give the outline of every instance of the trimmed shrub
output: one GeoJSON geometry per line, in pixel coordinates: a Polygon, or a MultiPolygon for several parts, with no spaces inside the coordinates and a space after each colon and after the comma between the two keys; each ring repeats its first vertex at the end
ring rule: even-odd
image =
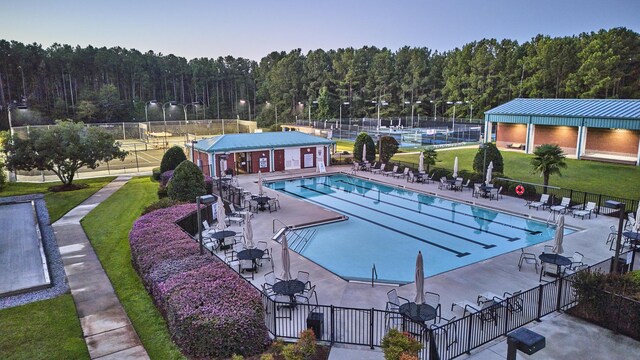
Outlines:
{"type": "Polygon", "coordinates": [[[143,212],[142,213],[143,215],[156,210],[173,206],[180,203],[176,201],[165,197],[159,200],[144,208],[143,212]]]}
{"type": "MultiPolygon", "coordinates": [[[[485,143],[486,149],[486,167],[493,161],[493,171],[499,173],[504,173],[504,165],[503,158],[500,152],[494,143],[490,143],[485,143]]],[[[474,159],[473,168],[476,172],[481,173],[483,172],[483,167],[485,164],[485,150],[479,147],[474,159]]]]}
{"type": "Polygon", "coordinates": [[[362,161],[362,149],[364,144],[366,144],[366,153],[367,151],[366,157],[367,161],[372,162],[375,160],[376,152],[376,146],[372,138],[367,134],[367,133],[363,132],[358,135],[354,143],[353,153],[353,157],[354,161],[358,162],[362,161]]]}
{"type": "Polygon", "coordinates": [[[159,167],[157,167],[152,169],[152,178],[154,181],[158,181],[160,180],[161,172],[159,167]]]}
{"type": "Polygon", "coordinates": [[[166,320],[173,340],[189,358],[226,358],[236,354],[247,356],[261,353],[269,342],[268,333],[264,323],[264,312],[259,292],[226,265],[213,256],[198,256],[198,244],[175,223],[196,210],[194,204],[182,204],[169,208],[157,210],[142,216],[136,221],[129,235],[133,265],[166,320]]]}
{"type": "Polygon", "coordinates": [[[167,198],[168,194],[167,189],[167,187],[163,186],[159,186],[157,193],[159,199],[162,199],[167,198]]]}
{"type": "Polygon", "coordinates": [[[204,179],[204,176],[198,167],[190,161],[185,160],[176,168],[171,179],[167,186],[167,193],[170,198],[178,201],[187,202],[195,202],[196,197],[206,194],[204,179]]]}
{"type": "Polygon", "coordinates": [[[383,163],[389,162],[392,157],[396,154],[399,148],[399,144],[395,138],[391,136],[382,136],[379,141],[378,147],[381,148],[381,154],[379,154],[380,161],[383,163]]]}
{"type": "Polygon", "coordinates": [[[183,161],[187,160],[186,156],[182,148],[178,146],[173,146],[167,150],[164,155],[161,161],[160,172],[161,174],[167,171],[176,169],[183,161]]]}

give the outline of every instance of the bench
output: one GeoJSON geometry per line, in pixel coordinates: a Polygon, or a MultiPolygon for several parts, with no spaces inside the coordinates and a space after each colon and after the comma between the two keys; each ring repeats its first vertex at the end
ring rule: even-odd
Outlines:
{"type": "Polygon", "coordinates": [[[525,149],[525,145],[520,143],[509,143],[508,145],[507,143],[507,148],[512,148],[524,150],[525,149]]]}

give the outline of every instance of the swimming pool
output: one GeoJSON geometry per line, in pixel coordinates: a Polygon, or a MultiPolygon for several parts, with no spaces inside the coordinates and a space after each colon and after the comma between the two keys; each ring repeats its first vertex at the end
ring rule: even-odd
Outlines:
{"type": "MultiPolygon", "coordinates": [[[[264,185],[283,193],[324,207],[348,216],[348,220],[314,227],[315,235],[308,241],[290,241],[291,249],[344,278],[350,280],[371,280],[371,268],[375,264],[379,281],[398,283],[414,282],[415,258],[420,249],[423,253],[426,277],[432,276],[528,246],[553,239],[555,226],[548,227],[545,223],[530,219],[386,185],[342,174],[273,182],[264,185]]],[[[565,228],[565,235],[573,233],[572,229],[565,228]]]]}

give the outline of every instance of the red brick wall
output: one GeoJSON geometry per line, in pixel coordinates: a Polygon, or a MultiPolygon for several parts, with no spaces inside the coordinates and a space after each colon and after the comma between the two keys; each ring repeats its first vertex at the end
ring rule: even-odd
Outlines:
{"type": "Polygon", "coordinates": [[[589,152],[589,151],[613,154],[628,155],[628,154],[636,156],[638,151],[638,144],[640,140],[640,131],[594,128],[587,128],[587,134],[585,152],[589,152]]]}
{"type": "Polygon", "coordinates": [[[560,126],[553,126],[535,125],[534,147],[544,144],[556,144],[560,146],[566,154],[576,154],[576,149],[578,133],[578,127],[560,126]]]}
{"type": "Polygon", "coordinates": [[[526,141],[527,124],[521,124],[497,123],[496,134],[496,143],[498,147],[505,147],[509,144],[519,143],[524,145],[526,141]]]}
{"type": "MultiPolygon", "coordinates": [[[[234,170],[235,168],[235,154],[230,154],[227,159],[227,170],[234,170]]],[[[220,155],[216,155],[215,158],[217,166],[216,167],[216,176],[220,176],[220,165],[219,167],[220,161],[220,155]]],[[[235,175],[235,170],[234,173],[235,175]]]]}
{"type": "Polygon", "coordinates": [[[256,151],[249,153],[251,154],[252,166],[251,172],[254,173],[258,173],[258,170],[259,171],[263,172],[261,173],[270,172],[270,168],[269,161],[270,163],[269,155],[269,151],[265,150],[263,151],[256,151]],[[259,167],[260,163],[260,158],[266,158],[267,160],[267,165],[264,169],[259,167]]]}

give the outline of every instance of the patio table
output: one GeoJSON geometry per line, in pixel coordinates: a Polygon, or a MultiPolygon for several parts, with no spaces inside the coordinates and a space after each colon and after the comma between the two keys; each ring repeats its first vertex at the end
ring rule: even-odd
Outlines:
{"type": "Polygon", "coordinates": [[[277,282],[273,284],[272,289],[274,293],[282,295],[287,295],[290,297],[291,303],[296,303],[295,295],[304,291],[305,285],[302,281],[295,279],[291,280],[282,280],[277,282]]]}
{"type": "Polygon", "coordinates": [[[226,250],[230,248],[230,245],[226,245],[224,242],[226,238],[235,236],[237,234],[235,231],[229,230],[222,230],[224,231],[211,232],[209,233],[211,237],[217,240],[219,240],[220,244],[220,249],[222,250],[226,250]]]}
{"type": "MultiPolygon", "coordinates": [[[[558,254],[546,253],[542,253],[539,257],[540,261],[544,263],[548,263],[553,264],[557,266],[567,266],[571,265],[572,261],[567,257],[558,254]]],[[[556,274],[546,273],[550,276],[555,277],[559,276],[559,272],[556,274]]],[[[539,278],[542,278],[542,270],[539,278]]]]}
{"type": "Polygon", "coordinates": [[[415,302],[403,303],[399,308],[399,313],[415,322],[422,323],[436,318],[436,309],[430,305],[426,304],[416,304],[415,302]]]}
{"type": "Polygon", "coordinates": [[[257,259],[262,258],[263,254],[264,256],[264,251],[256,248],[251,248],[253,249],[246,249],[242,250],[237,253],[237,258],[240,260],[251,260],[253,264],[253,271],[257,271],[257,259]]]}

